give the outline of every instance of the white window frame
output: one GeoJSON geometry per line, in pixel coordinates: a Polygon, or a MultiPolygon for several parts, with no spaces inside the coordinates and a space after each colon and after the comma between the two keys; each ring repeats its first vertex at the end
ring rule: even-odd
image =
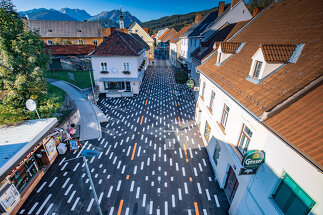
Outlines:
{"type": "Polygon", "coordinates": [[[224,128],[226,127],[229,115],[230,107],[226,104],[224,104],[224,106],[221,119],[221,124],[223,127],[224,128]]]}
{"type": "Polygon", "coordinates": [[[54,45],[53,41],[51,40],[47,40],[47,45],[54,45]]]}
{"type": "Polygon", "coordinates": [[[129,62],[123,62],[123,71],[130,71],[130,66],[129,62]]]}
{"type": "Polygon", "coordinates": [[[210,102],[209,107],[211,111],[212,112],[213,112],[213,108],[214,104],[215,96],[216,95],[214,90],[212,90],[211,93],[210,102]]]}
{"type": "Polygon", "coordinates": [[[83,39],[79,39],[78,41],[78,45],[84,45],[84,43],[83,39]]]}
{"type": "Polygon", "coordinates": [[[245,154],[248,150],[249,144],[250,146],[251,139],[253,135],[253,131],[245,124],[243,122],[243,125],[240,133],[238,142],[237,146],[238,150],[242,153],[240,154],[245,154]],[[251,132],[251,136],[245,131],[245,127],[246,128],[251,132]]]}
{"type": "Polygon", "coordinates": [[[264,62],[257,60],[255,60],[254,65],[252,76],[252,77],[256,79],[260,79],[260,76],[261,78],[263,68],[264,62]],[[255,76],[256,72],[258,72],[258,76],[255,76]],[[260,63],[260,68],[258,68],[258,66],[260,63]]]}
{"type": "Polygon", "coordinates": [[[107,68],[107,63],[105,62],[101,62],[101,67],[102,71],[108,71],[107,68]]]}
{"type": "Polygon", "coordinates": [[[98,41],[99,40],[95,39],[94,38],[93,43],[95,46],[98,46],[98,41]]]}

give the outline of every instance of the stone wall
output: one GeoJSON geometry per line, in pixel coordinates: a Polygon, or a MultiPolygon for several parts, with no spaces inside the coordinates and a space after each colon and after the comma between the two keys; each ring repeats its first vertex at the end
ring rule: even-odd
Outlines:
{"type": "Polygon", "coordinates": [[[54,70],[90,70],[92,69],[91,60],[85,58],[85,56],[53,56],[53,62],[50,66],[51,69],[54,70]],[[54,63],[55,61],[55,65],[54,63]]]}

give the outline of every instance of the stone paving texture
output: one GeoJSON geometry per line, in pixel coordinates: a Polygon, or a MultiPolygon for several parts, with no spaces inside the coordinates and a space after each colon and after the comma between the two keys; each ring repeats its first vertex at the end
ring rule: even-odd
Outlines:
{"type": "Polygon", "coordinates": [[[101,131],[101,127],[100,122],[105,121],[106,121],[103,116],[98,117],[97,111],[87,99],[83,94],[70,85],[62,81],[55,81],[50,83],[62,89],[69,94],[70,98],[75,101],[75,103],[79,110],[80,114],[80,139],[81,141],[95,139],[102,137],[101,131]]]}
{"type": "MultiPolygon", "coordinates": [[[[203,214],[204,215],[227,214],[229,206],[224,193],[213,179],[214,175],[204,146],[194,120],[195,104],[194,96],[189,89],[184,85],[175,84],[172,68],[162,59],[156,61],[155,66],[148,68],[141,89],[141,94],[133,98],[107,98],[102,95],[98,107],[109,117],[109,122],[102,123],[102,138],[82,142],[82,149],[94,149],[100,151],[100,156],[88,159],[89,166],[103,213],[109,215],[161,215],[203,214]]],[[[22,207],[18,214],[54,214],[58,215],[83,214],[98,214],[80,153],[76,151],[59,156],[22,207]],[[73,158],[77,159],[67,161],[73,158]]]]}

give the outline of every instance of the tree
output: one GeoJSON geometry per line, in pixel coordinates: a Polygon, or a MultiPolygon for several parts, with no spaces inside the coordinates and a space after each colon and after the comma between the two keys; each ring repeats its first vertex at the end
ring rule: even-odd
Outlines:
{"type": "Polygon", "coordinates": [[[27,111],[25,107],[26,100],[30,98],[36,100],[41,117],[48,117],[52,115],[60,105],[56,103],[55,99],[49,98],[47,94],[46,84],[42,74],[47,70],[50,60],[50,56],[45,53],[45,44],[40,39],[40,35],[36,32],[29,31],[26,24],[15,11],[11,0],[2,0],[0,4],[0,90],[1,94],[0,101],[0,124],[15,124],[27,119],[31,119],[36,117],[35,113],[27,111]]]}
{"type": "Polygon", "coordinates": [[[252,14],[253,10],[253,9],[258,8],[265,8],[269,6],[274,0],[249,0],[246,6],[247,6],[247,7],[252,14]]]}

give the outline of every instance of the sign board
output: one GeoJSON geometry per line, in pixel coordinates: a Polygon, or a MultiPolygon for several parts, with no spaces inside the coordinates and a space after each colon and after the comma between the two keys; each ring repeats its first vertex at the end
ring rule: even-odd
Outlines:
{"type": "Polygon", "coordinates": [[[193,91],[199,91],[199,87],[194,87],[193,91]]]}
{"type": "Polygon", "coordinates": [[[78,140],[70,140],[70,146],[71,150],[77,150],[78,148],[78,140]]]}
{"type": "Polygon", "coordinates": [[[258,168],[254,169],[250,169],[242,168],[241,167],[239,175],[252,175],[256,174],[257,170],[258,170],[258,168]]]}
{"type": "Polygon", "coordinates": [[[193,87],[194,89],[194,81],[195,80],[191,79],[189,80],[188,80],[186,84],[188,88],[192,89],[193,87]]]}
{"type": "Polygon", "coordinates": [[[247,152],[246,152],[244,156],[243,157],[242,162],[242,166],[247,169],[256,169],[260,166],[259,165],[263,163],[265,158],[265,154],[262,151],[258,150],[251,150],[247,152]]]}
{"type": "Polygon", "coordinates": [[[69,80],[70,79],[72,80],[75,81],[74,78],[74,74],[69,72],[68,73],[69,80]]]}

